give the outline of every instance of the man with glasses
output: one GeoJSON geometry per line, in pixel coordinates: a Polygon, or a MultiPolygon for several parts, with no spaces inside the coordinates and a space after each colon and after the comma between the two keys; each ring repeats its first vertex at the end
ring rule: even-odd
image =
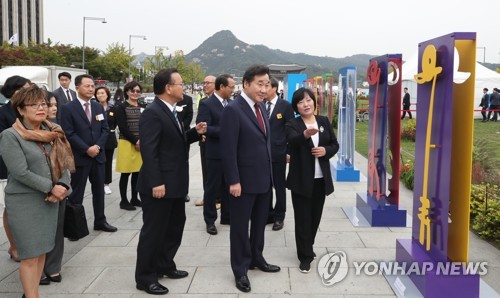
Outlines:
{"type": "Polygon", "coordinates": [[[104,213],[104,184],[105,164],[106,158],[103,150],[107,141],[109,131],[107,122],[104,116],[105,111],[102,105],[94,101],[89,100],[94,96],[94,84],[93,77],[86,74],[76,76],[75,81],[77,96],[70,102],[60,107],[62,111],[61,125],[71,146],[73,152],[76,170],[71,176],[71,186],[73,191],[69,196],[69,201],[74,204],[82,204],[86,185],[87,179],[91,182],[94,217],[94,230],[99,230],[107,232],[116,232],[117,228],[109,224],[104,213]]]}
{"type": "MultiPolygon", "coordinates": [[[[201,98],[198,104],[198,108],[202,101],[210,97],[214,93],[215,87],[215,83],[216,77],[211,75],[205,77],[203,84],[203,91],[206,97],[201,98]]],[[[205,186],[207,179],[206,161],[205,156],[205,137],[204,135],[199,143],[200,149],[200,154],[202,170],[203,182],[203,188],[205,191],[205,186]]],[[[202,199],[195,203],[196,206],[204,206],[204,200],[202,199]]]]}
{"type": "Polygon", "coordinates": [[[228,188],[224,182],[221,159],[222,149],[219,144],[220,118],[223,110],[230,100],[231,95],[235,87],[235,82],[232,75],[224,74],[217,77],[215,81],[215,91],[212,96],[201,102],[198,112],[196,122],[207,122],[207,128],[205,146],[205,156],[207,175],[207,179],[204,191],[204,207],[203,214],[206,225],[206,232],[212,235],[217,235],[217,229],[215,223],[217,217],[216,198],[221,201],[221,215],[220,224],[230,224],[229,216],[228,195],[228,188]]]}

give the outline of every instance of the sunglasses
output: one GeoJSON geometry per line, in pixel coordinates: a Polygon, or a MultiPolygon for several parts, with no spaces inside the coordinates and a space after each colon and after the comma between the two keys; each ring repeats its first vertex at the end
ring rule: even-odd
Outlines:
{"type": "Polygon", "coordinates": [[[128,91],[131,93],[134,93],[139,94],[143,92],[141,90],[133,89],[128,91]]]}

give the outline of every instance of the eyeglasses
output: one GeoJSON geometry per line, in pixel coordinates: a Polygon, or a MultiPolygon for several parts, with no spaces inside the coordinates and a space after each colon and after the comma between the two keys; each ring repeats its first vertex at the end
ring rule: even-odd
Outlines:
{"type": "Polygon", "coordinates": [[[38,110],[41,106],[43,109],[47,109],[48,107],[47,103],[43,102],[45,103],[39,103],[41,104],[35,103],[27,105],[29,107],[34,110],[38,110]]]}
{"type": "Polygon", "coordinates": [[[134,93],[139,94],[143,92],[140,90],[133,89],[129,90],[130,93],[134,93]]]}
{"type": "Polygon", "coordinates": [[[203,84],[204,85],[214,84],[215,82],[204,81],[203,84]]]}
{"type": "Polygon", "coordinates": [[[173,86],[178,85],[183,86],[183,84],[181,83],[172,83],[167,85],[175,85],[173,86]]]}
{"type": "Polygon", "coordinates": [[[231,89],[234,90],[235,89],[235,85],[231,86],[226,86],[226,87],[231,89]]]}

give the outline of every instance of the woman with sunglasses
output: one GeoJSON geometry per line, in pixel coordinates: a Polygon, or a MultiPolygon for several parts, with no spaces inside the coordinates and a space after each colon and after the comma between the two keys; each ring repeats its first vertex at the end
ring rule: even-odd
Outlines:
{"type": "Polygon", "coordinates": [[[139,120],[143,109],[139,104],[138,100],[142,92],[142,87],[137,81],[131,81],[124,86],[124,95],[126,100],[121,104],[115,107],[115,116],[116,122],[119,128],[119,136],[116,160],[116,171],[121,174],[119,185],[121,199],[120,208],[126,210],[135,210],[135,206],[142,206],[141,202],[138,198],[138,192],[136,188],[139,171],[142,165],[142,158],[140,152],[139,129],[139,120]],[[127,197],[127,187],[130,174],[132,174],[131,183],[131,199],[129,203],[127,197]]]}

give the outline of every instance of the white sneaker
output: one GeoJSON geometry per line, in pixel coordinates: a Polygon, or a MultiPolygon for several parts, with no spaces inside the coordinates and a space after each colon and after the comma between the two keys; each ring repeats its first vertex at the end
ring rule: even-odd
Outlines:
{"type": "Polygon", "coordinates": [[[109,186],[105,185],[107,186],[104,186],[104,191],[106,195],[112,194],[112,191],[109,186]]]}

